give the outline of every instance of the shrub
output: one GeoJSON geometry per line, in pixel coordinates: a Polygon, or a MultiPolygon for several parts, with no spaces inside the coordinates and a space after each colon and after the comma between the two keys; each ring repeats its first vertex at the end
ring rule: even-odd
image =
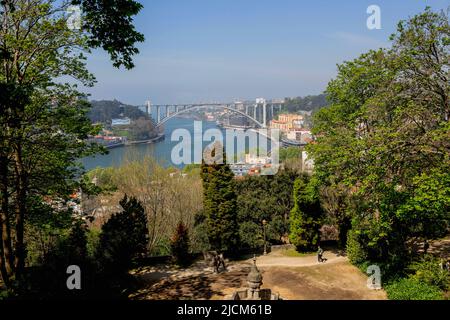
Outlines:
{"type": "Polygon", "coordinates": [[[443,293],[435,286],[430,285],[413,278],[403,278],[386,286],[386,291],[389,299],[392,300],[443,300],[443,293]]]}
{"type": "Polygon", "coordinates": [[[240,223],[239,229],[239,234],[241,243],[244,247],[253,249],[260,248],[264,245],[263,232],[263,226],[250,221],[240,223]]]}
{"type": "Polygon", "coordinates": [[[82,264],[86,261],[88,253],[87,250],[87,244],[86,227],[80,221],[76,221],[71,230],[65,247],[67,258],[70,264],[74,264],[77,265],[82,264]]]}
{"type": "Polygon", "coordinates": [[[99,241],[99,245],[97,249],[97,256],[103,268],[103,272],[107,274],[125,274],[131,266],[134,258],[146,251],[148,236],[147,221],[145,213],[143,208],[139,201],[134,198],[128,199],[126,195],[119,204],[123,207],[123,211],[112,216],[107,223],[103,225],[99,241]]]}
{"type": "Polygon", "coordinates": [[[0,301],[9,299],[11,296],[10,292],[5,289],[0,289],[0,301]]]}
{"type": "Polygon", "coordinates": [[[448,290],[450,287],[450,272],[441,268],[440,264],[440,260],[430,255],[428,255],[418,262],[414,263],[408,268],[415,273],[411,277],[416,280],[439,288],[442,290],[448,290]]]}
{"type": "Polygon", "coordinates": [[[210,250],[209,240],[207,234],[207,228],[206,223],[203,223],[196,225],[193,230],[191,238],[191,249],[192,253],[198,253],[210,250]]]}
{"type": "Polygon", "coordinates": [[[187,227],[181,221],[178,225],[175,233],[171,240],[171,251],[174,259],[177,264],[181,266],[187,266],[191,261],[189,253],[189,233],[187,227]]]}
{"type": "Polygon", "coordinates": [[[359,241],[359,232],[356,230],[352,230],[348,233],[347,244],[347,254],[349,259],[352,264],[356,265],[360,265],[366,262],[367,258],[368,258],[367,254],[367,250],[362,246],[361,241],[359,241]]]}
{"type": "Polygon", "coordinates": [[[95,257],[96,249],[98,247],[100,239],[101,230],[96,228],[92,228],[88,230],[87,235],[87,251],[88,255],[90,258],[95,257]]]}

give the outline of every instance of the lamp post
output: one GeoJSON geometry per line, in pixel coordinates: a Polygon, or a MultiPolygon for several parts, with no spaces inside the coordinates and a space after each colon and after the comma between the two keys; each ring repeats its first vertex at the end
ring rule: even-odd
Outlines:
{"type": "Polygon", "coordinates": [[[264,255],[267,255],[267,251],[266,236],[266,229],[267,221],[265,220],[262,221],[263,226],[264,236],[264,255]]]}

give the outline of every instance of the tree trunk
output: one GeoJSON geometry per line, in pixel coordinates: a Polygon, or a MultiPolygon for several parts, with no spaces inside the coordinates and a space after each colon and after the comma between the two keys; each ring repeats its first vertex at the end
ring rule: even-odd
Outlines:
{"type": "Polygon", "coordinates": [[[26,173],[23,167],[22,158],[22,152],[20,144],[17,148],[15,157],[16,167],[16,207],[15,222],[16,226],[15,231],[15,256],[14,265],[16,272],[16,278],[18,278],[22,275],[25,265],[25,259],[26,255],[24,241],[24,220],[26,215],[27,183],[26,173]]]}
{"type": "Polygon", "coordinates": [[[3,281],[7,284],[14,271],[13,264],[13,254],[11,240],[11,233],[9,217],[9,205],[8,182],[8,162],[6,157],[2,156],[0,159],[0,189],[1,187],[0,193],[1,205],[0,209],[1,237],[1,249],[2,256],[0,262],[0,270],[2,274],[3,281]]]}

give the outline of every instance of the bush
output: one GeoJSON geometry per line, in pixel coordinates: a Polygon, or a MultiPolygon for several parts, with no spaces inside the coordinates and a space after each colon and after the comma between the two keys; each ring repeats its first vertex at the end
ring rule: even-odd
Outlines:
{"type": "Polygon", "coordinates": [[[79,265],[85,263],[88,255],[87,246],[87,242],[86,229],[85,225],[78,221],[76,221],[71,230],[66,244],[64,248],[69,264],[79,265]]]}
{"type": "Polygon", "coordinates": [[[146,251],[148,238],[147,219],[143,208],[139,201],[134,198],[128,199],[126,195],[120,203],[123,209],[123,211],[112,216],[107,223],[103,225],[96,254],[99,262],[102,263],[103,273],[110,275],[124,275],[132,265],[133,259],[146,251]]]}
{"type": "Polygon", "coordinates": [[[88,230],[87,235],[87,252],[89,257],[91,258],[95,257],[96,250],[99,244],[101,231],[100,229],[92,228],[88,230]]]}
{"type": "Polygon", "coordinates": [[[10,292],[5,289],[0,289],[0,301],[9,299],[11,296],[10,292]]]}
{"type": "Polygon", "coordinates": [[[206,223],[203,223],[196,225],[193,230],[191,238],[191,249],[192,253],[199,253],[210,250],[209,240],[207,234],[207,228],[206,223]]]}
{"type": "Polygon", "coordinates": [[[349,259],[352,264],[359,266],[363,264],[367,261],[368,255],[367,256],[367,251],[362,245],[359,238],[359,232],[356,230],[352,230],[348,233],[347,244],[347,254],[349,259]]]}
{"type": "Polygon", "coordinates": [[[241,243],[243,247],[248,248],[255,249],[260,248],[264,246],[263,231],[263,226],[250,221],[240,223],[239,228],[239,234],[241,243]]]}
{"type": "Polygon", "coordinates": [[[187,227],[181,222],[178,225],[175,233],[171,240],[171,251],[174,259],[177,264],[181,266],[185,266],[189,265],[190,261],[191,261],[189,253],[189,235],[187,227]]]}
{"type": "Polygon", "coordinates": [[[386,286],[386,291],[389,299],[392,300],[443,300],[443,293],[435,286],[430,285],[413,278],[403,278],[386,286]]]}
{"type": "Polygon", "coordinates": [[[208,232],[208,227],[207,218],[206,214],[204,210],[201,210],[194,214],[194,224],[191,235],[191,241],[190,245],[191,253],[197,254],[212,250],[212,247],[209,241],[208,232]]]}
{"type": "Polygon", "coordinates": [[[439,288],[442,290],[448,290],[450,287],[450,272],[441,268],[440,264],[440,260],[430,255],[428,255],[418,262],[412,264],[409,269],[415,273],[411,277],[416,280],[439,288]]]}

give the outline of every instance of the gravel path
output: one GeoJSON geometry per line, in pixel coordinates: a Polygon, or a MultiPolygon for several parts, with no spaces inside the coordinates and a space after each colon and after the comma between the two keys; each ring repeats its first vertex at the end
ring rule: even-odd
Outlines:
{"type": "MultiPolygon", "coordinates": [[[[279,252],[272,253],[265,256],[261,256],[257,257],[257,263],[258,267],[273,267],[278,266],[283,267],[296,267],[313,266],[333,263],[344,262],[348,259],[345,257],[329,251],[325,251],[323,257],[327,259],[327,262],[319,263],[316,255],[313,255],[301,257],[288,257],[279,252]]],[[[252,258],[246,261],[252,264],[252,258]]]]}

